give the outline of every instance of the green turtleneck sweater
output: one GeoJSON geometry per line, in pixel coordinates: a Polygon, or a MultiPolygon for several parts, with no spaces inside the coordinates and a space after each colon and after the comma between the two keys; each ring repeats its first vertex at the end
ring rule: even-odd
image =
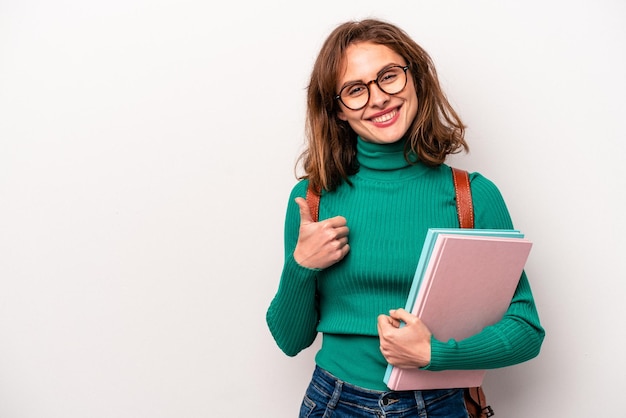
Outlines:
{"type": "MultiPolygon", "coordinates": [[[[323,193],[320,203],[319,220],[341,215],[346,218],[349,229],[350,252],[342,261],[324,270],[314,270],[300,266],[293,257],[300,225],[299,208],[293,199],[305,196],[308,181],[297,182],[290,195],[285,222],[285,261],[277,292],[267,311],[267,324],[279,347],[291,357],[312,344],[318,332],[323,333],[322,347],[316,356],[316,363],[340,379],[352,384],[374,390],[388,390],[383,381],[387,364],[379,349],[377,329],[377,316],[405,306],[407,297],[428,227],[458,227],[454,188],[449,166],[427,167],[421,164],[409,165],[403,155],[404,141],[386,145],[368,143],[359,138],[357,143],[358,173],[350,177],[351,185],[345,182],[333,192],[323,193]]],[[[472,337],[459,341],[440,341],[432,339],[430,364],[425,369],[436,371],[451,369],[488,369],[508,366],[528,360],[538,355],[544,336],[528,281],[523,273],[509,309],[501,321],[472,337]]],[[[513,225],[501,194],[494,184],[478,173],[471,173],[470,177],[474,207],[476,228],[512,229],[513,225]]]]}

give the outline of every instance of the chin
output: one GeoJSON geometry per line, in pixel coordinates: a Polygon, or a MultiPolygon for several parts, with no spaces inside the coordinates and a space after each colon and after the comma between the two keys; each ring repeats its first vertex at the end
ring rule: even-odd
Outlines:
{"type": "Polygon", "coordinates": [[[373,142],[377,142],[383,144],[390,144],[395,143],[401,140],[404,136],[404,134],[400,135],[394,135],[378,137],[377,138],[373,140],[373,142]]]}
{"type": "Polygon", "coordinates": [[[373,143],[384,144],[390,144],[395,143],[401,140],[405,137],[407,130],[400,130],[387,127],[388,128],[362,130],[362,133],[357,132],[365,141],[373,143]]]}

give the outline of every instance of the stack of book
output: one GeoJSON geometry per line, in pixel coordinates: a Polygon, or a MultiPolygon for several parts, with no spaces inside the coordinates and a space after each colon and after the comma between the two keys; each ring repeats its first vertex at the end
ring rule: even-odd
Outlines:
{"type": "MultiPolygon", "coordinates": [[[[426,324],[436,339],[441,341],[462,340],[478,333],[484,328],[497,322],[503,317],[511,301],[533,244],[518,230],[470,229],[429,229],[420,257],[405,309],[417,316],[426,324]]],[[[486,370],[460,370],[430,371],[417,368],[406,369],[388,365],[384,381],[391,390],[417,390],[472,387],[481,386],[486,370]]]]}

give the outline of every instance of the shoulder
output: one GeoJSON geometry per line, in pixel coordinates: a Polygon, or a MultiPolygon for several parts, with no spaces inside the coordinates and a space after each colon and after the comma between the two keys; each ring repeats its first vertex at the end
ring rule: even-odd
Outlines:
{"type": "Polygon", "coordinates": [[[290,195],[290,201],[292,201],[297,197],[305,197],[306,193],[309,183],[308,179],[301,179],[295,184],[291,190],[290,195]]]}
{"type": "Polygon", "coordinates": [[[470,175],[471,190],[477,228],[501,228],[508,229],[513,227],[512,223],[506,203],[497,185],[491,180],[478,172],[472,172],[470,175]]]}
{"type": "Polygon", "coordinates": [[[472,172],[469,174],[470,178],[470,182],[472,193],[475,197],[480,197],[481,199],[492,200],[503,200],[502,195],[499,189],[495,183],[490,179],[486,177],[479,172],[472,172]]]}

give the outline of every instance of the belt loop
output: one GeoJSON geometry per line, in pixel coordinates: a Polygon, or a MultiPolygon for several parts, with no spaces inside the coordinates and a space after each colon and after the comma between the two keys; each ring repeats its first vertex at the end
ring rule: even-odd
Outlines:
{"type": "Polygon", "coordinates": [[[419,415],[420,418],[425,418],[427,417],[427,413],[425,407],[425,403],[423,398],[422,391],[418,390],[416,390],[412,392],[414,392],[415,400],[419,415]]]}
{"type": "Polygon", "coordinates": [[[337,379],[335,379],[335,388],[333,392],[332,396],[328,403],[328,408],[334,410],[336,407],[339,401],[342,392],[343,382],[337,379]]]}

